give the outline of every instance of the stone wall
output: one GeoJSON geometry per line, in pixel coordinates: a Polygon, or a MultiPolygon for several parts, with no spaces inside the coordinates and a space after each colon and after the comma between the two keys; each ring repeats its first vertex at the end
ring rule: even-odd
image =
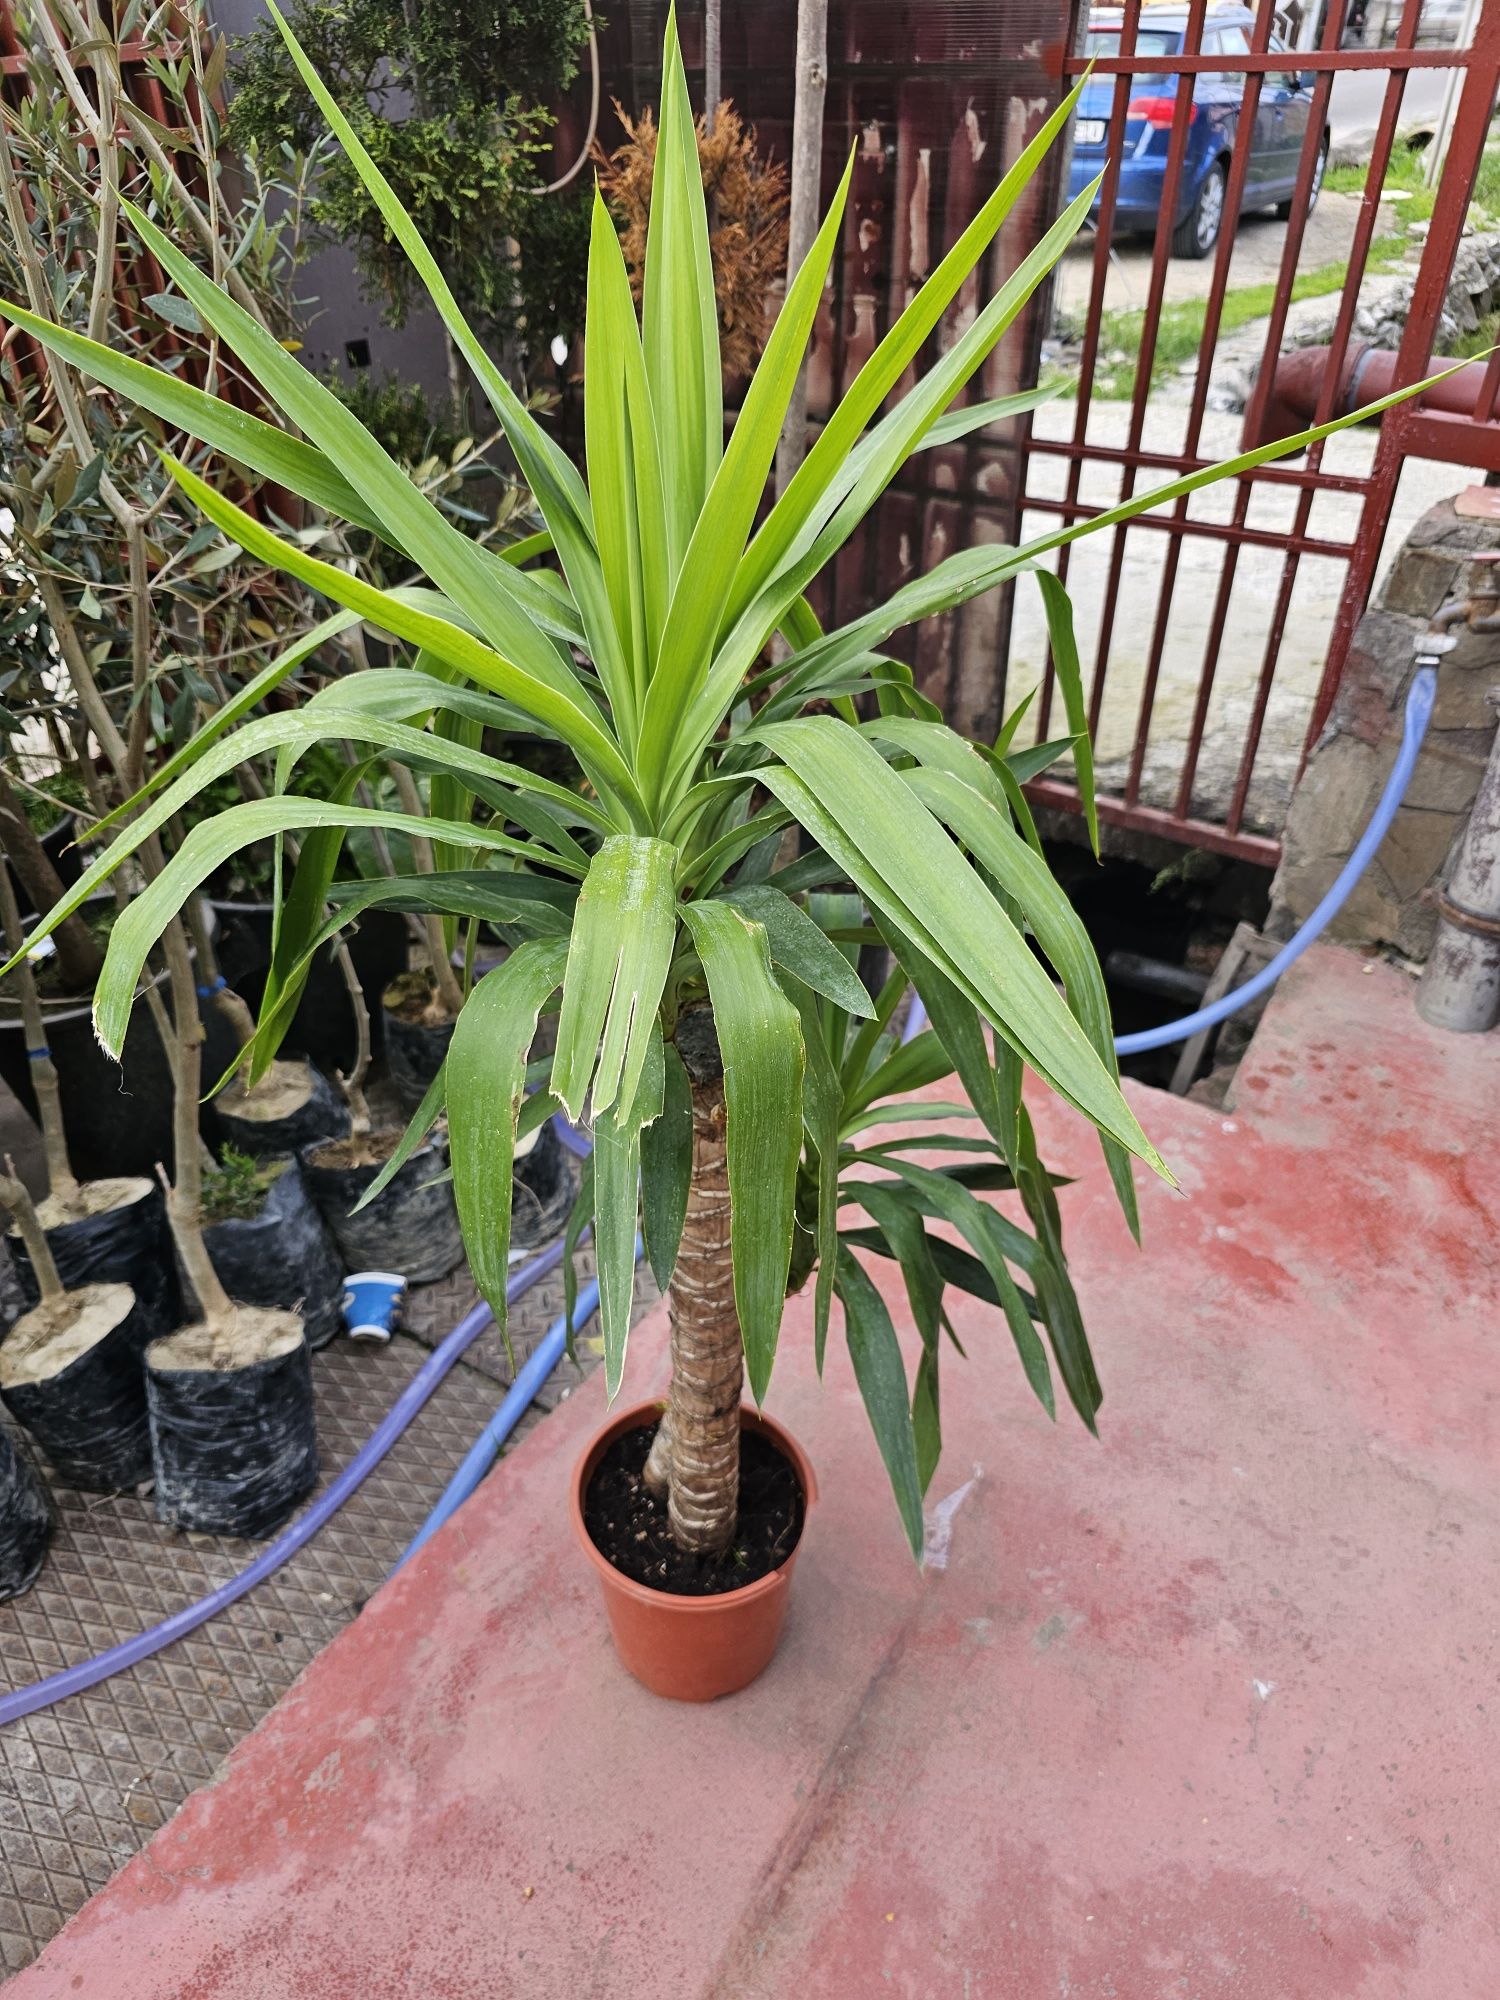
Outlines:
{"type": "MultiPolygon", "coordinates": [[[[1462,240],[1456,255],[1434,339],[1433,354],[1450,355],[1461,337],[1476,332],[1488,317],[1500,309],[1500,232],[1471,233],[1462,240]]],[[[1363,281],[1352,329],[1353,340],[1395,352],[1403,339],[1415,289],[1415,271],[1430,223],[1421,220],[1409,225],[1410,260],[1395,273],[1368,273],[1363,281]]],[[[1317,300],[1290,316],[1284,348],[1325,347],[1332,341],[1338,315],[1336,303],[1324,310],[1317,300]]],[[[1244,409],[1254,370],[1245,370],[1243,384],[1230,379],[1227,391],[1240,390],[1240,399],[1225,406],[1244,409]]]]}
{"type": "MultiPolygon", "coordinates": [[[[1290,936],[1326,891],[1367,822],[1397,754],[1417,641],[1444,602],[1496,585],[1490,567],[1467,559],[1500,545],[1500,524],[1461,518],[1446,501],[1430,509],[1415,525],[1355,635],[1346,671],[1329,723],[1294,793],[1266,931],[1280,940],[1290,936]]],[[[1500,634],[1475,634],[1458,625],[1458,646],[1442,658],[1435,711],[1406,799],[1377,855],[1331,928],[1331,937],[1365,947],[1389,945],[1416,959],[1426,958],[1437,922],[1430,892],[1443,878],[1455,843],[1463,830],[1495,732],[1494,716],[1483,697],[1500,679],[1500,634]]]]}

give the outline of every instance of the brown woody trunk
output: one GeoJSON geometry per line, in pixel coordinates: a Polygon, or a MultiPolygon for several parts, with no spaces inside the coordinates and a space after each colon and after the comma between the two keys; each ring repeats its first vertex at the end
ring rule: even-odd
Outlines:
{"type": "Polygon", "coordinates": [[[737,1518],[743,1344],[734,1300],[723,1081],[718,1063],[696,1065],[681,1036],[678,1043],[693,1082],[693,1148],[691,1181],[679,1252],[669,1294],[672,1369],[669,1402],[646,1473],[656,1491],[667,1487],[671,1530],[678,1546],[704,1554],[722,1554],[733,1544],[737,1518]]]}
{"type": "MultiPolygon", "coordinates": [[[[45,914],[63,897],[66,888],[31,825],[24,808],[7,776],[0,770],[0,843],[37,912],[45,914]]],[[[91,993],[102,968],[103,951],[81,918],[75,914],[62,921],[53,934],[63,979],[72,992],[91,993]]]]}

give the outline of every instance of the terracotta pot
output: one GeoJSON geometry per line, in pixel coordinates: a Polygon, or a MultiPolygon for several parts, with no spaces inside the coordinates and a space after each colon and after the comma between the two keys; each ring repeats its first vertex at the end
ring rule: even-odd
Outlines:
{"type": "Polygon", "coordinates": [[[669,1699],[706,1702],[747,1687],[765,1668],[776,1652],[785,1618],[792,1576],[818,1489],[811,1465],[796,1441],[776,1423],[748,1407],[742,1410],[742,1424],[764,1434],[793,1465],[804,1494],[804,1531],[781,1567],[741,1589],[704,1597],[679,1596],[644,1586],[617,1571],[593,1543],[584,1521],[583,1502],[594,1473],[611,1444],[626,1432],[656,1423],[663,1404],[650,1400],[619,1413],[593,1439],[576,1466],[570,1497],[570,1515],[575,1536],[600,1580],[615,1648],[624,1666],[651,1691],[669,1699]]]}

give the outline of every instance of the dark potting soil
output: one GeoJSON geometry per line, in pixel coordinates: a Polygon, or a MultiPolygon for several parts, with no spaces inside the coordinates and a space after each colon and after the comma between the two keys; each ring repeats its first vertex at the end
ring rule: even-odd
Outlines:
{"type": "Polygon", "coordinates": [[[631,1430],[615,1440],[597,1467],[584,1498],[584,1520],[591,1539],[612,1566],[636,1582],[679,1596],[709,1596],[745,1587],[781,1567],[796,1546],[803,1528],[804,1498],[794,1466],[763,1434],[746,1427],[741,1432],[738,1524],[735,1544],[722,1559],[680,1550],[671,1534],[666,1501],[649,1492],[642,1477],[656,1430],[654,1425],[631,1430]]]}

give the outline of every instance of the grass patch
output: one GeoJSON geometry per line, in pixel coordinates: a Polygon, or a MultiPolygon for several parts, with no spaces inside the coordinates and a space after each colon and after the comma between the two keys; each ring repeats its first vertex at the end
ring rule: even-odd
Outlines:
{"type": "MultiPolygon", "coordinates": [[[[1430,219],[1435,206],[1436,190],[1424,184],[1425,149],[1403,144],[1393,149],[1381,189],[1405,193],[1406,198],[1395,204],[1404,223],[1430,219]]],[[[1491,214],[1500,214],[1500,150],[1487,149],[1482,153],[1471,204],[1491,214]]],[[[1358,195],[1364,193],[1369,171],[1368,162],[1328,168],[1324,186],[1335,192],[1358,195]]]]}
{"type": "MultiPolygon", "coordinates": [[[[1129,358],[1113,365],[1102,358],[1095,374],[1094,395],[1106,399],[1128,399],[1133,395],[1146,315],[1141,310],[1106,311],[1101,324],[1100,355],[1122,352],[1129,358]]],[[[1197,358],[1204,331],[1207,307],[1205,300],[1190,300],[1165,305],[1158,316],[1152,374],[1153,384],[1197,358]]],[[[1226,291],[1219,324],[1221,337],[1270,314],[1277,294],[1274,280],[1226,291]]],[[[1292,302],[1340,292],[1346,277],[1346,264],[1340,261],[1297,273],[1292,284],[1292,302]]],[[[1371,272],[1383,271],[1401,260],[1407,248],[1402,238],[1388,235],[1372,242],[1367,268],[1371,272]]]]}

